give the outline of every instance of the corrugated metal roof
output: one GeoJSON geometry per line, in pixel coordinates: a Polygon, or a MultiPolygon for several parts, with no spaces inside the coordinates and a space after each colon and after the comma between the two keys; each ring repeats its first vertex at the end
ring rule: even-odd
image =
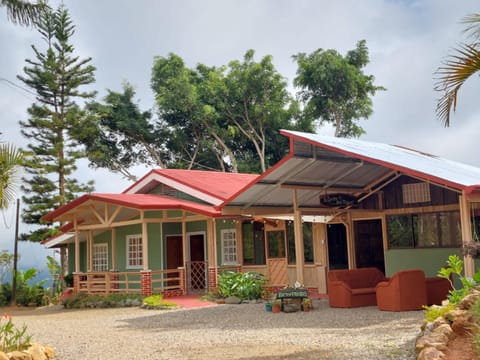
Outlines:
{"type": "Polygon", "coordinates": [[[410,176],[461,192],[480,188],[480,168],[456,162],[398,146],[353,139],[338,138],[315,134],[282,130],[282,134],[290,138],[290,154],[259,177],[255,182],[240,191],[222,204],[223,207],[238,207],[244,210],[253,207],[268,207],[282,211],[291,211],[293,204],[292,190],[296,189],[299,207],[319,209],[319,197],[335,193],[354,194],[359,197],[366,196],[373,191],[402,174],[410,176]]]}
{"type": "Polygon", "coordinates": [[[399,169],[406,172],[446,181],[452,185],[457,184],[459,189],[471,186],[480,185],[480,168],[414,150],[399,146],[354,139],[347,139],[315,134],[283,130],[282,134],[292,137],[295,141],[306,142],[352,157],[365,160],[394,169],[399,169]]]}

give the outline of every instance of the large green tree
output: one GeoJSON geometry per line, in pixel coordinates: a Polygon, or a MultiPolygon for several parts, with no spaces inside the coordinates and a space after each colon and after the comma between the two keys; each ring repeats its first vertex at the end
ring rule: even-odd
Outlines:
{"type": "Polygon", "coordinates": [[[373,112],[373,105],[371,97],[379,90],[386,90],[382,87],[374,85],[374,76],[364,74],[363,69],[369,62],[368,48],[365,40],[360,40],[355,48],[343,56],[333,49],[328,50],[318,49],[310,54],[302,53],[292,56],[298,65],[297,73],[293,84],[300,89],[299,94],[301,99],[304,103],[305,116],[319,120],[320,124],[330,123],[335,127],[335,137],[359,137],[365,130],[356,122],[361,119],[367,119],[373,112]]]}
{"type": "MultiPolygon", "coordinates": [[[[22,133],[29,141],[26,159],[26,175],[22,189],[24,193],[23,201],[26,206],[22,215],[23,221],[29,224],[41,224],[42,216],[73,199],[80,193],[91,191],[93,183],[83,184],[79,183],[73,174],[76,169],[76,161],[85,156],[78,145],[73,139],[72,133],[83,126],[83,112],[77,101],[92,98],[95,93],[82,91],[83,86],[94,83],[94,66],[90,65],[91,58],[81,59],[76,55],[70,40],[75,28],[65,7],[61,6],[55,11],[47,8],[42,14],[37,24],[39,32],[46,46],[43,51],[34,46],[32,48],[35,56],[34,60],[27,59],[24,74],[18,77],[23,83],[37,93],[36,102],[32,104],[28,110],[28,120],[20,122],[22,133]]],[[[51,234],[51,228],[43,226],[28,235],[28,240],[39,241],[51,234]]]]}
{"type": "Polygon", "coordinates": [[[439,120],[443,122],[445,126],[449,126],[451,113],[456,110],[458,92],[467,80],[480,71],[480,13],[476,13],[465,17],[462,21],[466,26],[464,31],[467,36],[467,41],[458,45],[438,69],[436,73],[437,81],[434,89],[444,94],[437,101],[436,113],[439,120]]]}
{"type": "Polygon", "coordinates": [[[256,62],[253,50],[248,50],[242,61],[235,60],[224,66],[217,68],[199,64],[194,68],[187,68],[179,56],[172,54],[166,58],[159,57],[155,59],[152,74],[152,88],[155,94],[160,118],[164,120],[174,135],[175,144],[183,144],[181,149],[185,153],[181,157],[190,161],[196,159],[195,163],[207,167],[236,172],[262,172],[275,163],[285,154],[285,139],[279,135],[279,129],[312,130],[311,124],[300,118],[297,105],[288,92],[286,81],[275,68],[269,55],[256,62]]]}
{"type": "Polygon", "coordinates": [[[20,0],[0,0],[0,7],[6,8],[7,12],[7,16],[9,20],[16,24],[27,26],[31,25],[38,21],[42,12],[46,7],[47,1],[39,1],[32,3],[28,1],[20,0]]]}

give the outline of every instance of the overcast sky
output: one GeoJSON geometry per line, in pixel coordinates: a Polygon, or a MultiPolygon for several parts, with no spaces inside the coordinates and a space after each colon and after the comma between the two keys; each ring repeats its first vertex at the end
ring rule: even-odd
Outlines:
{"type": "MultiPolygon", "coordinates": [[[[76,34],[71,40],[81,58],[92,57],[92,64],[97,68],[94,88],[101,99],[109,88],[120,92],[122,81],[128,81],[135,86],[141,107],[145,110],[153,107],[153,97],[149,86],[151,68],[154,56],[166,56],[171,52],[179,54],[190,68],[201,62],[207,65],[223,65],[232,60],[241,59],[248,49],[256,50],[256,61],[270,54],[278,71],[284,75],[293,91],[292,82],[296,72],[296,65],[292,60],[292,55],[302,52],[309,53],[319,48],[334,49],[343,54],[354,48],[358,40],[366,39],[370,54],[370,63],[365,72],[375,76],[376,84],[386,87],[387,91],[377,93],[373,100],[374,112],[370,118],[359,123],[368,132],[361,139],[400,145],[478,166],[480,162],[476,141],[480,132],[480,106],[478,102],[480,79],[473,77],[460,92],[457,111],[452,119],[452,126],[446,129],[435,117],[435,102],[439,95],[433,89],[435,71],[452,48],[463,40],[461,19],[466,15],[480,11],[477,2],[465,0],[335,0],[177,0],[173,1],[161,0],[63,0],[76,27],[76,34]]],[[[15,79],[25,65],[25,58],[35,58],[30,45],[34,43],[43,48],[39,34],[34,30],[13,25],[7,21],[5,10],[0,7],[0,77],[24,86],[15,79]]],[[[2,138],[22,147],[26,143],[20,134],[18,121],[26,118],[26,110],[33,101],[33,96],[12,86],[4,80],[0,80],[0,130],[3,134],[2,138]]],[[[97,192],[118,192],[127,187],[129,183],[119,176],[89,169],[86,165],[81,165],[80,179],[95,179],[97,192]]],[[[6,230],[3,221],[0,225],[0,249],[4,239],[13,238],[13,229],[6,230]]],[[[136,170],[137,176],[145,173],[148,169],[141,167],[136,170]]],[[[60,1],[49,1],[54,8],[60,1]]]]}

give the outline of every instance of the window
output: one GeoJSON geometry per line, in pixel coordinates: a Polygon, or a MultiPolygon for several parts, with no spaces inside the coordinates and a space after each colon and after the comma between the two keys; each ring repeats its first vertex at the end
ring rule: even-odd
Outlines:
{"type": "Polygon", "coordinates": [[[142,267],[143,263],[143,258],[142,239],[141,235],[128,235],[127,238],[127,263],[126,268],[133,269],[137,269],[142,267]]]}
{"type": "MultiPolygon", "coordinates": [[[[303,233],[304,249],[304,263],[314,263],[313,240],[313,227],[312,223],[306,223],[306,222],[302,224],[303,233]]],[[[294,231],[294,226],[293,222],[287,222],[287,232],[288,254],[288,264],[296,264],[295,242],[294,231]]]]}
{"type": "Polygon", "coordinates": [[[93,247],[93,271],[107,271],[108,269],[108,246],[105,242],[101,244],[94,244],[93,247]]]}
{"type": "Polygon", "coordinates": [[[236,233],[235,229],[222,229],[221,232],[222,259],[222,265],[237,265],[237,250],[236,233]]]}
{"type": "Polygon", "coordinates": [[[387,228],[389,244],[389,248],[417,248],[440,247],[456,247],[461,245],[460,217],[459,212],[439,212],[437,213],[414,214],[396,215],[387,216],[387,228]]]}
{"type": "Polygon", "coordinates": [[[266,265],[265,254],[265,247],[264,224],[260,222],[244,222],[242,225],[243,261],[243,264],[248,265],[266,265]]]}
{"type": "Polygon", "coordinates": [[[431,201],[430,192],[430,188],[428,183],[414,183],[410,184],[406,184],[402,185],[403,202],[404,204],[423,203],[431,201]]]}
{"type": "Polygon", "coordinates": [[[283,258],[286,256],[285,241],[285,233],[282,229],[282,231],[267,231],[268,247],[268,258],[283,258]]]}

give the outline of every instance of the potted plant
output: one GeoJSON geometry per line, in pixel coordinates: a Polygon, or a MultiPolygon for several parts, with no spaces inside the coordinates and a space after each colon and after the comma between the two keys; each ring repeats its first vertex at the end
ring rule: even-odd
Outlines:
{"type": "Polygon", "coordinates": [[[312,308],[312,302],[310,298],[303,298],[302,301],[302,310],[306,312],[311,310],[312,308]]]}
{"type": "Polygon", "coordinates": [[[273,313],[279,313],[281,310],[281,301],[279,300],[275,300],[271,302],[272,310],[273,313]]]}

